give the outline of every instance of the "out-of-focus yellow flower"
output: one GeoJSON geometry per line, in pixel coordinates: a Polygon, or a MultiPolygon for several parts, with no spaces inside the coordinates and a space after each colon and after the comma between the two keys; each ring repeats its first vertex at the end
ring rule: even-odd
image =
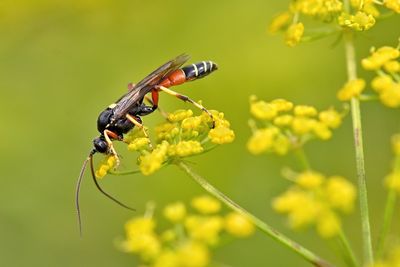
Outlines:
{"type": "Polygon", "coordinates": [[[394,81],[392,79],[389,75],[386,75],[382,76],[378,76],[373,79],[371,85],[374,90],[379,93],[381,93],[389,89],[394,85],[394,81]]]}
{"type": "Polygon", "coordinates": [[[159,169],[167,158],[168,149],[169,145],[167,141],[163,141],[160,145],[159,143],[156,148],[151,152],[147,154],[140,157],[140,161],[139,165],[141,172],[145,175],[149,175],[153,173],[159,169]]]}
{"type": "Polygon", "coordinates": [[[185,205],[181,202],[177,202],[168,205],[164,208],[164,212],[163,213],[166,218],[172,222],[178,222],[183,220],[183,219],[186,215],[186,210],[185,205]]]}
{"type": "Polygon", "coordinates": [[[274,18],[271,22],[268,27],[268,32],[273,33],[277,33],[277,32],[285,29],[289,24],[292,17],[292,15],[291,13],[286,11],[287,12],[283,12],[274,17],[274,18]]]}
{"type": "Polygon", "coordinates": [[[188,216],[185,220],[184,224],[188,232],[190,237],[195,240],[205,242],[208,244],[215,245],[219,240],[219,234],[223,228],[223,221],[222,217],[218,216],[197,216],[188,216]]]}
{"type": "Polygon", "coordinates": [[[335,13],[340,12],[343,8],[343,3],[338,0],[298,0],[292,2],[291,7],[292,12],[299,12],[303,14],[323,19],[324,20],[329,20],[335,13]]]}
{"type": "Polygon", "coordinates": [[[217,127],[215,128],[210,130],[208,134],[208,136],[210,139],[212,143],[219,144],[224,144],[233,142],[233,141],[235,137],[234,131],[226,127],[217,127]]]}
{"type": "Polygon", "coordinates": [[[128,237],[136,235],[143,233],[151,233],[153,232],[156,225],[154,220],[151,218],[138,217],[128,221],[125,225],[125,229],[128,237]]]}
{"type": "Polygon", "coordinates": [[[291,125],[293,120],[293,116],[288,114],[284,114],[276,117],[273,122],[276,126],[283,127],[287,127],[291,125]]]}
{"type": "Polygon", "coordinates": [[[187,118],[191,117],[193,115],[193,111],[191,110],[177,110],[168,115],[168,120],[171,122],[177,122],[182,121],[187,118]]]}
{"type": "MultiPolygon", "coordinates": [[[[164,242],[171,242],[176,240],[177,239],[177,235],[175,231],[172,229],[167,229],[169,230],[165,230],[161,235],[161,240],[164,242]]],[[[171,219],[170,221],[172,221],[171,219]]]]}
{"type": "Polygon", "coordinates": [[[180,246],[177,250],[178,262],[179,262],[178,266],[187,267],[204,267],[208,266],[210,259],[210,254],[208,248],[204,245],[198,242],[188,242],[180,246]]]}
{"type": "Polygon", "coordinates": [[[297,184],[302,187],[308,189],[314,189],[320,187],[323,182],[324,182],[325,178],[322,174],[314,171],[307,171],[303,172],[298,175],[297,176],[295,180],[296,184],[297,184]]]}
{"type": "Polygon", "coordinates": [[[145,149],[147,148],[150,142],[151,141],[147,138],[145,137],[135,138],[132,142],[131,141],[128,145],[128,150],[132,151],[136,151],[140,150],[145,149]]]}
{"type": "Polygon", "coordinates": [[[344,178],[340,176],[333,176],[328,178],[325,187],[325,191],[326,197],[328,201],[331,206],[340,210],[348,213],[352,211],[354,207],[354,203],[356,198],[356,190],[353,184],[344,178]]]}
{"type": "Polygon", "coordinates": [[[313,117],[317,115],[318,113],[315,107],[311,106],[303,105],[296,105],[294,108],[294,115],[297,116],[302,116],[313,117]]]}
{"type": "Polygon", "coordinates": [[[398,193],[400,194],[400,172],[395,171],[386,176],[385,181],[386,187],[390,189],[394,190],[398,193]]]}
{"type": "Polygon", "coordinates": [[[338,91],[337,96],[339,100],[344,101],[348,101],[352,99],[354,97],[358,97],[364,89],[365,87],[365,81],[362,79],[357,79],[348,82],[338,91]]]}
{"type": "Polygon", "coordinates": [[[400,156],[400,134],[396,134],[392,136],[391,139],[392,150],[396,156],[400,156]]]}
{"type": "Polygon", "coordinates": [[[375,24],[375,20],[374,16],[363,11],[357,11],[355,15],[352,15],[344,12],[338,17],[338,21],[339,25],[353,29],[359,31],[364,31],[370,29],[375,24]]]}
{"type": "Polygon", "coordinates": [[[320,139],[323,140],[327,140],[331,138],[332,137],[332,133],[328,126],[320,122],[316,122],[314,126],[313,127],[313,131],[316,136],[320,139]]]}
{"type": "Polygon", "coordinates": [[[288,152],[291,146],[291,143],[288,137],[282,134],[278,134],[275,139],[273,144],[272,149],[276,154],[281,155],[286,155],[288,152]]]}
{"type": "Polygon", "coordinates": [[[390,9],[396,12],[396,13],[400,13],[400,1],[398,0],[385,0],[383,1],[385,6],[390,9]]]}
{"type": "Polygon", "coordinates": [[[262,100],[259,100],[255,101],[251,101],[250,107],[250,111],[253,116],[258,119],[265,120],[270,120],[274,118],[278,113],[278,111],[275,105],[266,102],[262,100]]]}
{"type": "Polygon", "coordinates": [[[351,0],[351,4],[354,8],[362,11],[375,17],[375,18],[379,16],[380,14],[379,10],[376,7],[373,1],[374,0],[351,0]]]}
{"type": "Polygon", "coordinates": [[[400,72],[400,63],[397,61],[391,60],[393,61],[389,61],[385,63],[383,67],[384,67],[384,68],[387,72],[392,73],[400,72]]]}
{"type": "Polygon", "coordinates": [[[153,267],[175,267],[179,266],[179,257],[176,252],[173,251],[169,249],[164,249],[166,250],[161,251],[160,255],[157,258],[154,263],[153,267]]]}
{"type": "Polygon", "coordinates": [[[400,83],[395,83],[389,88],[387,88],[387,89],[380,92],[379,97],[381,101],[384,105],[389,107],[391,108],[395,108],[400,107],[400,83]]]}
{"type": "Polygon", "coordinates": [[[319,120],[324,124],[330,128],[334,129],[338,128],[341,124],[342,122],[342,118],[341,116],[336,110],[332,109],[327,109],[329,110],[321,111],[319,114],[319,120]]]}
{"type": "Polygon", "coordinates": [[[268,150],[272,147],[273,143],[273,142],[279,131],[277,128],[268,128],[264,129],[260,129],[254,132],[252,136],[249,140],[247,144],[247,147],[250,152],[255,155],[260,154],[268,150]]]}
{"type": "Polygon", "coordinates": [[[194,198],[191,202],[192,207],[199,211],[200,213],[207,214],[211,214],[219,212],[221,208],[221,203],[213,197],[206,195],[194,198]]]}
{"type": "Polygon", "coordinates": [[[95,172],[95,176],[99,179],[104,177],[109,171],[110,170],[115,167],[116,163],[116,157],[113,155],[107,155],[103,160],[98,168],[95,172]]]}
{"type": "Polygon", "coordinates": [[[400,246],[398,245],[394,247],[387,253],[386,252],[386,257],[375,262],[374,264],[370,265],[370,267],[399,267],[400,265],[400,246]]]}
{"type": "Polygon", "coordinates": [[[230,212],[225,218],[225,229],[226,231],[234,236],[239,237],[245,237],[249,236],[253,234],[255,230],[255,228],[252,222],[246,217],[240,214],[235,212],[230,212]]]}
{"type": "Polygon", "coordinates": [[[302,37],[304,33],[304,27],[303,23],[299,22],[300,23],[297,23],[290,25],[286,33],[285,40],[287,45],[291,47],[293,47],[297,45],[301,40],[302,37]]]}
{"type": "Polygon", "coordinates": [[[302,135],[309,133],[312,131],[316,123],[316,120],[311,118],[305,117],[294,117],[293,121],[292,122],[292,129],[295,134],[302,135]]]}
{"type": "Polygon", "coordinates": [[[323,213],[319,216],[318,217],[316,224],[317,231],[320,236],[324,238],[331,238],[338,235],[340,233],[341,229],[341,224],[340,220],[335,213],[331,212],[332,211],[328,211],[324,213],[323,213]]]}
{"type": "Polygon", "coordinates": [[[285,99],[275,99],[270,102],[275,108],[278,112],[287,112],[291,110],[292,110],[293,106],[294,106],[293,103],[285,99]]]}
{"type": "Polygon", "coordinates": [[[372,52],[371,56],[364,58],[361,62],[364,69],[369,70],[377,70],[383,66],[386,63],[393,60],[399,58],[400,54],[399,50],[395,48],[387,46],[383,46],[377,50],[372,52]]]}

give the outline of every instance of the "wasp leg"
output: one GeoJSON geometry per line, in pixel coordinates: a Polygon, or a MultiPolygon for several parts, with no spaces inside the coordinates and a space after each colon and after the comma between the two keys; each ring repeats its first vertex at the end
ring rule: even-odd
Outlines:
{"type": "MultiPolygon", "coordinates": [[[[160,112],[163,117],[166,118],[168,117],[168,113],[164,110],[158,107],[160,106],[156,105],[156,109],[160,112]]],[[[151,99],[147,96],[145,96],[145,100],[150,103],[153,107],[154,109],[154,103],[152,99],[151,99]]]]}
{"type": "Polygon", "coordinates": [[[141,119],[139,117],[130,115],[131,114],[126,114],[126,118],[134,124],[134,125],[142,130],[145,136],[145,137],[149,139],[149,146],[152,150],[153,148],[153,146],[150,139],[148,134],[145,128],[141,122],[141,119]]]}
{"type": "Polygon", "coordinates": [[[168,94],[176,97],[180,99],[185,102],[188,102],[192,104],[203,111],[207,113],[210,117],[212,121],[212,128],[216,127],[215,126],[215,121],[213,115],[204,107],[200,104],[194,101],[187,96],[181,94],[167,88],[162,86],[158,86],[157,89],[163,91],[168,94]]]}
{"type": "Polygon", "coordinates": [[[115,156],[116,160],[116,169],[119,166],[120,162],[119,157],[114,147],[113,146],[113,142],[112,144],[111,138],[118,140],[120,140],[120,139],[117,134],[109,130],[104,130],[104,136],[109,147],[110,152],[115,156]]]}

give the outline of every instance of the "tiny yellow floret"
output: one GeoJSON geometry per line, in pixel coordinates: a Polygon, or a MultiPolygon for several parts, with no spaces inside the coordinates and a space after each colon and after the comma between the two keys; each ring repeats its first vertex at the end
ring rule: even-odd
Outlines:
{"type": "Polygon", "coordinates": [[[178,222],[183,220],[183,219],[186,215],[186,209],[185,205],[181,202],[178,202],[167,205],[166,208],[165,206],[163,213],[166,218],[172,222],[178,222]]]}
{"type": "Polygon", "coordinates": [[[227,232],[234,236],[239,237],[245,237],[249,236],[253,234],[255,230],[254,224],[246,217],[245,216],[235,212],[230,212],[225,218],[225,228],[227,232]]]}
{"type": "Polygon", "coordinates": [[[338,90],[337,96],[339,100],[344,101],[348,101],[352,99],[350,98],[357,97],[358,97],[364,89],[365,87],[365,81],[362,79],[358,79],[347,82],[339,91],[338,90]]]}
{"type": "Polygon", "coordinates": [[[292,16],[291,13],[287,12],[283,12],[274,17],[274,18],[271,22],[268,27],[268,32],[271,33],[277,33],[277,32],[285,29],[289,24],[292,16]]]}
{"type": "Polygon", "coordinates": [[[302,37],[304,33],[304,26],[302,22],[290,25],[286,33],[285,40],[287,45],[291,47],[293,47],[300,43],[302,37]]]}
{"type": "Polygon", "coordinates": [[[322,174],[314,171],[306,171],[304,172],[299,174],[296,178],[295,182],[302,187],[306,189],[314,189],[319,187],[324,182],[325,178],[322,174]]]}
{"type": "Polygon", "coordinates": [[[383,1],[385,6],[390,9],[396,12],[396,13],[400,13],[400,1],[398,0],[385,0],[383,1]]]}
{"type": "Polygon", "coordinates": [[[191,202],[192,207],[199,211],[200,213],[207,214],[213,214],[219,212],[221,208],[221,203],[213,197],[206,195],[194,198],[191,202]]]}
{"type": "Polygon", "coordinates": [[[225,144],[230,143],[234,141],[235,137],[234,131],[229,128],[225,127],[217,127],[215,128],[210,130],[208,134],[208,136],[210,139],[212,143],[219,144],[225,144]]]}
{"type": "Polygon", "coordinates": [[[322,111],[318,114],[320,115],[318,116],[320,121],[327,126],[332,129],[336,129],[337,128],[341,125],[342,121],[342,117],[336,110],[332,109],[327,109],[329,110],[322,111]]]}
{"type": "Polygon", "coordinates": [[[351,212],[353,210],[356,197],[356,190],[353,184],[351,183],[343,177],[339,176],[333,176],[329,177],[325,186],[325,191],[326,197],[331,206],[340,210],[347,213],[351,212]]]}
{"type": "Polygon", "coordinates": [[[313,117],[317,115],[318,113],[315,107],[304,105],[298,105],[294,107],[294,115],[297,116],[302,116],[313,117]]]}

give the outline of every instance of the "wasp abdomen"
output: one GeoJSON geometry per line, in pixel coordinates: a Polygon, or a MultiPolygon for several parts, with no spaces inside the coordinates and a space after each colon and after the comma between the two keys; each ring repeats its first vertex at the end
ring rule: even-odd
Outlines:
{"type": "Polygon", "coordinates": [[[183,67],[182,70],[185,74],[186,80],[189,81],[201,78],[206,76],[217,69],[218,68],[216,64],[214,62],[210,61],[204,61],[183,67]]]}

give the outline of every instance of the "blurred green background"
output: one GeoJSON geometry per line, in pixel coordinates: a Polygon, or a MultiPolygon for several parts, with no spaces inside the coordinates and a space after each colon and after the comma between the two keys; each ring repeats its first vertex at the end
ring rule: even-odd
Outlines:
{"type": "MultiPolygon", "coordinates": [[[[125,1],[89,0],[53,1],[49,0],[25,1],[1,0],[0,5],[0,81],[1,103],[0,160],[2,168],[0,194],[0,266],[136,266],[135,257],[116,250],[114,241],[123,235],[123,224],[128,219],[143,212],[147,201],[154,200],[160,208],[166,203],[178,200],[186,201],[203,192],[199,186],[173,166],[164,169],[149,177],[142,176],[106,177],[102,183],[107,190],[138,209],[137,213],[132,213],[117,206],[97,192],[87,174],[82,189],[81,205],[83,215],[84,239],[79,237],[74,208],[74,193],[76,178],[95,137],[97,115],[108,105],[124,93],[128,82],[136,82],[167,60],[185,52],[192,56],[192,61],[213,60],[219,64],[220,70],[206,79],[180,86],[176,90],[203,102],[206,107],[223,111],[232,124],[237,136],[235,142],[193,159],[196,170],[221,190],[249,210],[306,246],[331,260],[336,260],[330,251],[332,244],[321,240],[312,231],[296,233],[287,229],[284,218],[274,213],[270,205],[271,199],[287,188],[289,183],[279,176],[282,166],[297,167],[293,158],[267,155],[255,157],[247,153],[245,145],[250,133],[247,123],[249,116],[248,96],[254,94],[266,100],[282,97],[298,103],[313,104],[321,109],[334,105],[340,107],[334,96],[346,78],[343,45],[333,46],[336,36],[290,49],[283,44],[282,36],[268,36],[265,27],[275,14],[287,7],[288,1],[257,0],[249,1],[125,1]]],[[[363,104],[367,173],[374,238],[379,227],[385,193],[381,180],[389,170],[391,158],[389,136],[399,130],[398,110],[390,110],[377,103],[363,104]]],[[[233,267],[254,266],[309,266],[301,258],[262,234],[258,232],[253,238],[236,241],[218,250],[213,259],[233,267]]],[[[314,142],[305,147],[314,168],[329,175],[340,173],[355,182],[355,170],[350,120],[349,116],[330,142],[314,142]]],[[[393,15],[356,40],[358,57],[367,56],[370,46],[395,45],[400,34],[400,18],[393,15]]],[[[357,212],[345,219],[345,228],[360,255],[360,225],[357,212]]],[[[166,95],[161,95],[160,106],[169,111],[190,106],[166,95]]],[[[143,118],[146,125],[154,125],[161,120],[159,113],[143,118]]],[[[127,155],[122,167],[133,168],[135,163],[127,155]]],[[[126,155],[124,145],[118,145],[117,149],[126,155]]]]}

